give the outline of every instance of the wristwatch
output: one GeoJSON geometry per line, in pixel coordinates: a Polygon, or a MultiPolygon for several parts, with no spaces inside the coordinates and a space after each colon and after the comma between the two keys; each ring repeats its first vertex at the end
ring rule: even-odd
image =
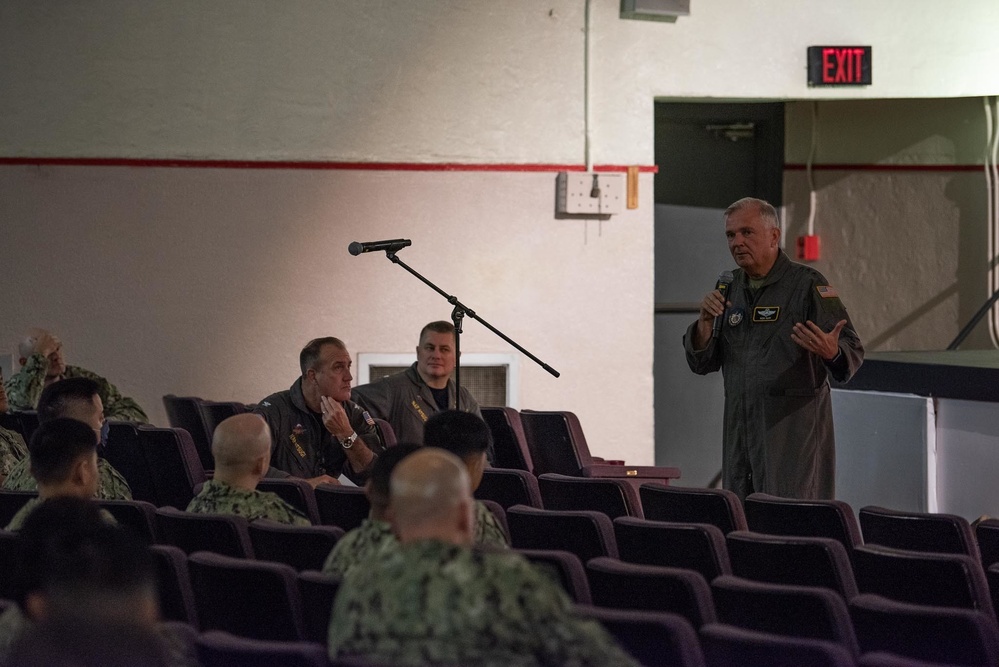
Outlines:
{"type": "Polygon", "coordinates": [[[357,432],[353,432],[347,437],[339,440],[340,443],[343,449],[350,449],[358,438],[357,432]]]}

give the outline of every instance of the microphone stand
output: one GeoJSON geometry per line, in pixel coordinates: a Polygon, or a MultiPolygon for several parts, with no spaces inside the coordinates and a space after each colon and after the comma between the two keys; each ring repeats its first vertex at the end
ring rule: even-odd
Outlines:
{"type": "Polygon", "coordinates": [[[461,303],[456,296],[450,295],[398,258],[395,250],[386,250],[386,257],[392,262],[400,266],[443,297],[454,306],[451,317],[455,330],[455,352],[456,356],[455,367],[456,399],[456,409],[460,409],[460,337],[462,330],[462,323],[465,316],[478,321],[488,329],[539,365],[556,378],[560,376],[559,372],[555,370],[476,314],[473,310],[461,303]]]}

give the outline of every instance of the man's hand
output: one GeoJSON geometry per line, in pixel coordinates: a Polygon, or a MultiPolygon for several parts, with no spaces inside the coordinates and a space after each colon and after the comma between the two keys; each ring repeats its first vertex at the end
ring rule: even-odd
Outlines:
{"type": "Polygon", "coordinates": [[[839,352],[838,342],[841,331],[848,321],[844,319],[839,321],[829,333],[824,332],[810,320],[803,323],[795,323],[790,339],[802,348],[819,356],[826,361],[832,360],[839,352]]]}
{"type": "Polygon", "coordinates": [[[695,349],[703,349],[710,340],[714,318],[724,314],[726,308],[730,305],[719,290],[714,290],[705,296],[701,303],[698,321],[693,341],[695,349]]]}
{"type": "Polygon", "coordinates": [[[345,439],[355,432],[344,409],[339,403],[325,396],[320,396],[321,404],[323,424],[332,435],[340,440],[345,439]]]}
{"type": "Polygon", "coordinates": [[[45,332],[35,339],[32,352],[40,354],[44,357],[47,358],[61,347],[61,342],[49,332],[45,332]]]}
{"type": "Polygon", "coordinates": [[[328,475],[325,474],[304,480],[314,489],[321,484],[340,485],[339,480],[328,475]]]}

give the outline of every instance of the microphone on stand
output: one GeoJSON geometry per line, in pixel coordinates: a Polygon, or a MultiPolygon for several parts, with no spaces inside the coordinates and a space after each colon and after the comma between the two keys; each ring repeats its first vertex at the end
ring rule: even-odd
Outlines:
{"type": "Polygon", "coordinates": [[[393,239],[391,240],[386,240],[370,242],[353,242],[349,244],[348,249],[350,254],[356,256],[362,253],[383,250],[389,252],[395,252],[405,247],[412,245],[411,239],[393,239]]]}
{"type": "MultiPolygon", "coordinates": [[[[720,274],[716,284],[715,289],[721,293],[724,299],[729,288],[734,279],[734,274],[730,271],[725,271],[720,274]]],[[[724,313],[715,317],[712,326],[712,338],[718,338],[723,325],[724,313]]]]}

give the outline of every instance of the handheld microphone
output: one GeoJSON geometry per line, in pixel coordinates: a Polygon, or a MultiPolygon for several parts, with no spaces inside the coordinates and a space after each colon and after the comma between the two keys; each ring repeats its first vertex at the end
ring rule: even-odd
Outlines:
{"type": "Polygon", "coordinates": [[[407,239],[393,239],[391,240],[386,240],[370,242],[353,242],[349,244],[348,249],[349,253],[355,256],[363,253],[383,250],[389,252],[395,252],[412,244],[411,240],[407,239]]]}
{"type": "MultiPolygon", "coordinates": [[[[734,279],[734,274],[730,271],[724,271],[719,276],[714,288],[721,293],[724,299],[726,297],[729,288],[734,279]]],[[[724,314],[715,317],[712,326],[712,339],[717,338],[721,331],[723,325],[724,314]]]]}

